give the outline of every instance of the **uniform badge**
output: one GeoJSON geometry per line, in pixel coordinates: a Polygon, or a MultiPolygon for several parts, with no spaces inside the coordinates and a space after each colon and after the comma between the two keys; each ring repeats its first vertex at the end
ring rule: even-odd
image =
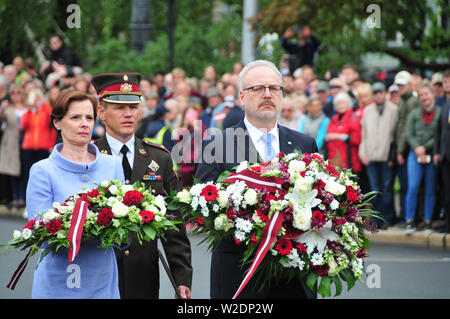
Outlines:
{"type": "Polygon", "coordinates": [[[124,82],[125,81],[128,81],[128,76],[125,74],[123,77],[124,82]]]}
{"type": "Polygon", "coordinates": [[[108,154],[107,150],[101,150],[101,153],[107,155],[108,155],[108,154]]]}
{"type": "Polygon", "coordinates": [[[138,150],[140,154],[141,155],[145,157],[149,155],[148,154],[146,150],[142,148],[141,148],[138,150]]]}
{"type": "Polygon", "coordinates": [[[148,167],[154,172],[155,172],[159,169],[159,165],[154,161],[152,159],[152,161],[149,165],[148,167]]]}
{"type": "Polygon", "coordinates": [[[125,83],[121,85],[120,90],[121,91],[127,92],[131,92],[133,90],[131,85],[129,83],[125,83]]]}

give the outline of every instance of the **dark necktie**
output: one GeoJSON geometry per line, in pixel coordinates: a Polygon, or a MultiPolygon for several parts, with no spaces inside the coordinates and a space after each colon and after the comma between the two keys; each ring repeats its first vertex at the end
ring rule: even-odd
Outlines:
{"type": "Polygon", "coordinates": [[[123,169],[125,178],[125,180],[129,182],[131,177],[132,170],[127,158],[127,154],[129,150],[127,146],[124,144],[120,151],[123,155],[122,164],[123,169]]]}

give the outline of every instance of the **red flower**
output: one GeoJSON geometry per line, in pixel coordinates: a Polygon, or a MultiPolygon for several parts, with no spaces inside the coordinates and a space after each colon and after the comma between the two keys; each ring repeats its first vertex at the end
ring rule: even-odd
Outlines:
{"type": "Polygon", "coordinates": [[[150,222],[154,220],[154,213],[150,211],[142,210],[144,211],[140,211],[140,213],[139,213],[142,219],[143,223],[152,223],[150,222]]]}
{"type": "Polygon", "coordinates": [[[335,225],[341,225],[346,223],[346,222],[345,218],[336,218],[332,220],[334,226],[335,225]]]}
{"type": "Polygon", "coordinates": [[[321,164],[323,161],[322,157],[319,155],[314,153],[314,154],[311,155],[311,158],[318,160],[321,164]]]}
{"type": "Polygon", "coordinates": [[[313,188],[318,189],[324,189],[326,185],[326,183],[320,179],[319,178],[316,182],[315,187],[313,188]]]}
{"type": "Polygon", "coordinates": [[[234,239],[235,243],[238,245],[242,244],[241,243],[241,241],[239,239],[235,238],[234,239]]]}
{"type": "Polygon", "coordinates": [[[266,222],[270,219],[268,217],[260,207],[258,207],[257,210],[257,215],[260,219],[262,222],[266,222]]]}
{"type": "Polygon", "coordinates": [[[357,192],[352,191],[354,192],[347,192],[347,199],[351,201],[352,202],[356,202],[358,201],[358,197],[356,193],[357,192]]]}
{"type": "Polygon", "coordinates": [[[275,248],[281,256],[284,256],[289,254],[293,248],[292,242],[290,240],[284,239],[279,239],[275,245],[274,249],[275,248]]]}
{"type": "Polygon", "coordinates": [[[213,185],[208,185],[203,188],[201,193],[200,195],[204,197],[207,202],[208,200],[208,202],[216,200],[218,198],[219,194],[217,187],[213,185]]]}
{"type": "Polygon", "coordinates": [[[229,208],[227,212],[227,217],[229,220],[233,220],[236,219],[236,214],[233,210],[232,208],[229,208]]]}
{"type": "Polygon", "coordinates": [[[277,157],[281,159],[285,157],[285,156],[284,152],[279,152],[277,155],[277,157]]]}
{"type": "Polygon", "coordinates": [[[131,190],[126,193],[123,199],[123,204],[130,206],[135,205],[142,201],[144,197],[143,196],[139,191],[135,190],[131,190]]]}
{"type": "Polygon", "coordinates": [[[22,228],[25,229],[31,229],[34,225],[36,223],[36,219],[32,219],[22,228]]]}
{"type": "Polygon", "coordinates": [[[86,194],[88,197],[95,198],[99,196],[100,194],[97,188],[92,190],[86,194]]]}
{"type": "Polygon", "coordinates": [[[258,241],[257,237],[255,236],[257,235],[253,235],[250,239],[250,244],[254,246],[257,245],[258,241]]]}
{"type": "Polygon", "coordinates": [[[329,164],[328,164],[325,166],[327,171],[328,171],[330,175],[335,177],[339,177],[339,173],[338,173],[333,165],[329,164]]]}
{"type": "Polygon", "coordinates": [[[50,221],[46,224],[47,231],[52,234],[54,234],[58,231],[62,229],[62,225],[61,220],[57,219],[54,219],[50,221]]]}
{"type": "Polygon", "coordinates": [[[313,211],[312,215],[312,219],[311,226],[312,228],[317,227],[321,227],[325,225],[326,223],[323,213],[319,211],[313,211]]]}
{"type": "Polygon", "coordinates": [[[314,272],[320,276],[324,276],[328,275],[329,266],[328,264],[320,265],[316,266],[311,263],[310,264],[311,268],[314,272]]]}
{"type": "Polygon", "coordinates": [[[306,253],[307,250],[304,244],[302,243],[297,243],[296,248],[299,255],[306,253]]]}
{"type": "Polygon", "coordinates": [[[103,208],[98,214],[97,223],[102,226],[107,226],[110,222],[114,216],[111,209],[107,208],[103,208]]]}
{"type": "Polygon", "coordinates": [[[197,217],[196,219],[195,217],[195,222],[200,226],[206,225],[205,224],[207,220],[201,217],[197,217]]]}

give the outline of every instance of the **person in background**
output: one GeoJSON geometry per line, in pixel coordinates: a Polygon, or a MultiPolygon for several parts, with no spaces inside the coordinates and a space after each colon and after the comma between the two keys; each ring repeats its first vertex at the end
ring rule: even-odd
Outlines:
{"type": "Polygon", "coordinates": [[[325,145],[329,161],[335,165],[342,167],[340,168],[350,169],[357,174],[361,172],[362,168],[358,153],[359,147],[361,140],[361,131],[359,119],[353,117],[352,101],[349,95],[345,92],[341,92],[336,95],[333,101],[337,113],[332,117],[328,126],[325,138],[325,145]]]}
{"type": "Polygon", "coordinates": [[[432,87],[428,85],[423,85],[419,87],[419,96],[422,106],[411,111],[407,119],[406,128],[406,139],[411,148],[409,152],[407,163],[408,185],[408,189],[406,199],[406,214],[405,218],[406,226],[406,233],[410,233],[415,230],[414,221],[419,190],[423,177],[425,181],[425,230],[431,230],[431,222],[436,199],[436,166],[431,158],[441,110],[440,107],[436,107],[435,98],[432,87]]]}
{"type": "Polygon", "coordinates": [[[396,136],[396,154],[397,165],[396,170],[400,185],[401,210],[400,219],[404,219],[407,210],[406,207],[406,196],[408,189],[407,162],[410,147],[406,138],[406,125],[407,119],[412,110],[421,107],[421,102],[417,97],[413,95],[411,88],[411,74],[406,71],[399,71],[394,78],[394,84],[397,85],[399,91],[400,99],[398,106],[398,118],[396,136]]]}
{"type": "Polygon", "coordinates": [[[445,92],[443,84],[443,77],[442,73],[438,72],[434,73],[431,79],[431,83],[434,89],[434,93],[436,97],[436,105],[441,107],[445,104],[446,100],[445,92]]]}
{"type": "Polygon", "coordinates": [[[212,118],[212,114],[216,107],[221,104],[223,100],[220,91],[215,87],[211,87],[213,88],[208,89],[207,95],[208,101],[208,106],[202,113],[200,118],[205,126],[209,129],[211,122],[212,118]]]}
{"type": "Polygon", "coordinates": [[[297,111],[297,109],[295,104],[294,103],[294,99],[291,97],[285,97],[283,100],[280,114],[278,120],[280,124],[294,130],[298,130],[300,126],[300,123],[305,114],[299,113],[297,111]]]}
{"type": "Polygon", "coordinates": [[[302,118],[299,131],[309,136],[313,137],[316,141],[317,146],[320,153],[325,154],[324,141],[327,131],[330,120],[322,111],[322,106],[320,98],[316,95],[311,95],[309,99],[307,106],[307,114],[302,118]]]}
{"type": "Polygon", "coordinates": [[[359,155],[368,175],[371,190],[380,192],[375,199],[374,204],[374,208],[383,215],[384,221],[376,219],[379,228],[385,229],[392,224],[394,215],[393,206],[393,165],[395,160],[394,139],[397,120],[397,107],[386,99],[386,89],[384,83],[377,82],[372,85],[374,103],[370,104],[364,108],[361,124],[361,143],[359,149],[359,155]]]}
{"type": "Polygon", "coordinates": [[[450,155],[450,69],[443,73],[443,83],[444,93],[446,93],[446,103],[441,106],[441,115],[438,122],[433,153],[434,157],[433,158],[435,165],[440,165],[443,183],[444,203],[444,216],[445,224],[437,231],[450,233],[450,155]]]}
{"type": "Polygon", "coordinates": [[[399,90],[397,85],[396,84],[392,84],[389,88],[388,90],[388,94],[387,99],[392,103],[397,106],[399,105],[400,99],[399,90]]]}

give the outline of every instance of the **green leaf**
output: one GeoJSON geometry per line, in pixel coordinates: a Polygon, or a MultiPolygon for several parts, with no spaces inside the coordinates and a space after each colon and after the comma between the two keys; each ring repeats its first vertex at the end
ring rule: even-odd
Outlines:
{"type": "Polygon", "coordinates": [[[370,248],[370,242],[368,238],[364,238],[363,241],[362,245],[365,249],[369,250],[370,248]]]}
{"type": "Polygon", "coordinates": [[[338,276],[333,276],[332,279],[335,285],[336,289],[336,291],[335,296],[339,296],[341,294],[342,290],[342,285],[341,281],[338,276]]]}
{"type": "Polygon", "coordinates": [[[139,227],[135,224],[131,224],[127,226],[127,229],[134,232],[138,232],[139,231],[139,227]]]}
{"type": "Polygon", "coordinates": [[[307,286],[312,290],[314,290],[314,287],[319,276],[315,273],[313,272],[309,274],[307,278],[307,286]]]}
{"type": "Polygon", "coordinates": [[[340,276],[343,280],[347,282],[347,291],[349,291],[354,285],[356,280],[352,272],[349,269],[345,269],[340,272],[340,276]]]}
{"type": "Polygon", "coordinates": [[[321,296],[326,297],[331,297],[331,278],[328,276],[324,276],[320,278],[322,279],[321,280],[318,288],[318,292],[321,296]]]}
{"type": "Polygon", "coordinates": [[[152,240],[154,240],[156,236],[156,230],[150,225],[144,225],[143,228],[144,233],[152,240]]]}

